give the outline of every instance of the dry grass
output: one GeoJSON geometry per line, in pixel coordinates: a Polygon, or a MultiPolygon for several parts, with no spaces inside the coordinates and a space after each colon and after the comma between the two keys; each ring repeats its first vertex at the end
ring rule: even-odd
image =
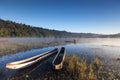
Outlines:
{"type": "Polygon", "coordinates": [[[65,60],[64,66],[65,70],[70,75],[66,75],[69,76],[70,80],[72,77],[72,80],[120,80],[120,73],[117,74],[117,73],[113,71],[109,71],[105,69],[104,62],[103,63],[100,59],[100,57],[95,57],[91,63],[89,64],[86,63],[86,60],[82,59],[81,59],[75,55],[68,55],[65,60]]]}
{"type": "Polygon", "coordinates": [[[74,55],[69,55],[71,56],[66,57],[65,64],[65,68],[70,75],[74,80],[96,80],[98,78],[97,75],[99,72],[100,69],[101,71],[101,66],[102,66],[100,61],[96,58],[94,60],[91,64],[88,65],[86,62],[86,60],[81,59],[74,55]]]}
{"type": "MultiPolygon", "coordinates": [[[[95,57],[91,63],[89,64],[86,63],[86,60],[82,59],[81,60],[78,56],[74,55],[67,55],[65,59],[63,69],[58,71],[52,70],[45,71],[40,73],[38,73],[39,75],[36,77],[35,78],[31,75],[27,74],[22,78],[21,79],[18,77],[17,76],[10,79],[11,80],[17,80],[15,79],[20,80],[120,80],[120,76],[113,75],[114,73],[115,72],[110,72],[106,70],[104,70],[104,65],[101,61],[99,57],[95,57]]],[[[37,76],[37,72],[36,74],[37,76]]]]}

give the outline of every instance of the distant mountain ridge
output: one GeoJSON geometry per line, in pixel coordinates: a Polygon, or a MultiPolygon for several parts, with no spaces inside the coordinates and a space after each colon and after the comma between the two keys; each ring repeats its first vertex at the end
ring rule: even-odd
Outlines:
{"type": "Polygon", "coordinates": [[[85,38],[105,38],[107,37],[112,38],[116,38],[120,37],[120,33],[111,35],[96,34],[90,33],[73,33],[65,31],[52,30],[38,27],[34,27],[29,25],[13,22],[14,21],[4,20],[0,19],[0,37],[73,37],[82,38],[80,37],[85,38]]]}

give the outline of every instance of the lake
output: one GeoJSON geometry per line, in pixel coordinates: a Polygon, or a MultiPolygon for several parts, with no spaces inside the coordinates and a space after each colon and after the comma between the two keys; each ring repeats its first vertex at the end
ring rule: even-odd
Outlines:
{"type": "MultiPolygon", "coordinates": [[[[5,69],[5,64],[13,61],[20,60],[31,57],[35,55],[40,54],[47,51],[51,50],[55,48],[59,48],[63,46],[66,48],[67,55],[71,54],[75,54],[79,56],[81,58],[86,59],[88,64],[92,61],[94,57],[98,56],[106,65],[110,65],[107,67],[112,70],[114,70],[118,72],[120,72],[120,61],[116,59],[120,58],[120,39],[118,38],[113,39],[109,38],[82,38],[80,39],[76,38],[76,43],[70,43],[65,45],[53,46],[44,48],[36,49],[32,49],[28,51],[18,53],[11,55],[7,55],[0,58],[0,69],[4,69],[5,71],[1,74],[0,75],[0,79],[4,80],[10,77],[15,76],[23,76],[23,74],[29,72],[27,73],[31,72],[31,67],[26,68],[21,70],[11,70],[5,69]]],[[[48,65],[48,62],[51,63],[55,55],[54,55],[44,61],[43,63],[40,63],[33,66],[32,69],[34,69],[32,73],[29,74],[32,74],[34,78],[35,77],[40,76],[35,74],[39,73],[45,71],[46,71],[50,68],[44,67],[48,65]]]]}

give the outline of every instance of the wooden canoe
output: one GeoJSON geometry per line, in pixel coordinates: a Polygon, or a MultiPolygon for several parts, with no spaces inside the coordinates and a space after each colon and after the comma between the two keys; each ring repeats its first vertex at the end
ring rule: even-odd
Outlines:
{"type": "Polygon", "coordinates": [[[6,68],[11,69],[21,69],[29,66],[47,57],[59,51],[58,50],[56,47],[55,49],[41,54],[34,56],[33,57],[22,60],[13,62],[6,64],[6,68]]]}
{"type": "Polygon", "coordinates": [[[59,70],[62,69],[64,60],[65,58],[66,52],[64,47],[62,47],[56,55],[52,63],[55,70],[59,70]]]}

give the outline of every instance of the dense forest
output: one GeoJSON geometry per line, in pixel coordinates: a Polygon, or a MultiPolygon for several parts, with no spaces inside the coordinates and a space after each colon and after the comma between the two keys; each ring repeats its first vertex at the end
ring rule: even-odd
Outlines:
{"type": "Polygon", "coordinates": [[[104,37],[102,38],[107,37],[120,37],[120,34],[108,35],[95,34],[89,33],[74,33],[63,31],[51,30],[38,27],[36,27],[20,23],[12,22],[14,21],[4,20],[0,19],[0,37],[78,37],[76,38],[82,37],[89,38],[104,37]]]}

